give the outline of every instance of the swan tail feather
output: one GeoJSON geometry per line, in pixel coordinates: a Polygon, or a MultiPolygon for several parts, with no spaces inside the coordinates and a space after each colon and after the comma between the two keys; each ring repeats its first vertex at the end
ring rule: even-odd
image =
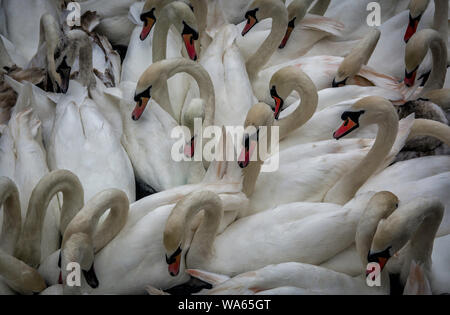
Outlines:
{"type": "Polygon", "coordinates": [[[306,29],[320,31],[327,33],[334,36],[341,36],[342,32],[345,28],[344,24],[336,20],[329,18],[321,16],[309,14],[300,22],[300,28],[306,29]]]}
{"type": "Polygon", "coordinates": [[[229,276],[214,273],[200,270],[198,269],[187,269],[186,272],[193,277],[210,284],[213,286],[216,286],[225,282],[229,280],[231,278],[229,276]]]}

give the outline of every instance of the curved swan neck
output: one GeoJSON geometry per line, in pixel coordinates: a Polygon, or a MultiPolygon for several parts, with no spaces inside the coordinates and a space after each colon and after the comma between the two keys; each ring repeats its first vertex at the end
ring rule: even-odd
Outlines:
{"type": "Polygon", "coordinates": [[[276,78],[280,77],[282,82],[274,83],[274,86],[280,86],[285,85],[286,94],[285,92],[282,99],[286,99],[293,90],[297,91],[300,97],[301,101],[300,105],[295,110],[295,111],[286,117],[277,121],[274,126],[280,126],[280,141],[284,138],[307,122],[314,114],[317,108],[318,102],[318,95],[316,87],[309,77],[302,71],[294,67],[288,67],[281,70],[276,74],[276,78]]]}
{"type": "Polygon", "coordinates": [[[23,228],[16,250],[15,256],[31,266],[36,267],[40,265],[41,251],[41,243],[44,221],[48,206],[52,198],[60,191],[63,195],[63,204],[61,209],[60,230],[62,234],[69,223],[75,216],[82,207],[84,203],[84,192],[81,184],[78,178],[73,173],[63,170],[59,170],[50,173],[41,179],[33,190],[31,195],[23,228]]]}
{"type": "Polygon", "coordinates": [[[392,247],[392,252],[396,253],[406,245],[409,241],[408,248],[405,259],[405,263],[402,267],[402,279],[405,279],[409,270],[409,264],[413,259],[420,264],[424,264],[425,268],[429,269],[431,261],[431,254],[435,237],[444,214],[444,207],[438,199],[430,198],[419,198],[399,208],[380,225],[375,235],[371,250],[372,252],[376,252],[384,250],[390,246],[392,247]]]}
{"type": "Polygon", "coordinates": [[[441,141],[450,146],[450,127],[447,125],[436,121],[425,119],[415,119],[409,135],[407,141],[416,136],[429,136],[434,137],[441,141]]]}
{"type": "Polygon", "coordinates": [[[129,207],[129,201],[127,195],[122,191],[115,189],[109,189],[99,193],[90,200],[78,213],[70,223],[65,231],[62,243],[62,248],[71,236],[76,233],[82,233],[91,237],[94,243],[94,252],[97,252],[105,246],[118,234],[125,224],[128,215],[129,207]],[[101,226],[97,228],[100,218],[110,208],[108,216],[101,226]]]}
{"type": "Polygon", "coordinates": [[[204,216],[192,239],[190,244],[188,256],[191,260],[196,259],[203,260],[211,255],[214,241],[223,216],[223,207],[221,199],[215,193],[208,191],[201,191],[190,194],[178,202],[172,211],[167,221],[164,233],[164,243],[166,247],[174,247],[178,246],[177,238],[173,238],[173,234],[182,232],[182,247],[189,243],[189,238],[192,234],[193,224],[198,213],[203,210],[204,216]]]}
{"type": "Polygon", "coordinates": [[[311,10],[310,9],[309,13],[312,14],[323,16],[326,12],[327,11],[330,4],[331,0],[318,0],[311,10]]]}
{"type": "Polygon", "coordinates": [[[183,58],[172,59],[173,62],[169,63],[167,67],[167,79],[171,78],[171,77],[180,72],[184,72],[192,76],[197,83],[199,87],[200,96],[205,102],[205,118],[203,123],[203,127],[211,126],[214,122],[215,114],[215,94],[213,85],[210,77],[206,70],[199,64],[183,58]]]}
{"type": "Polygon", "coordinates": [[[378,168],[383,162],[390,151],[395,141],[398,130],[398,116],[390,102],[385,99],[386,105],[383,114],[378,116],[375,123],[378,125],[378,130],[375,142],[371,149],[364,159],[350,172],[344,176],[329,190],[324,199],[324,201],[343,205],[349,201],[354,196],[357,191],[378,168]]]}
{"type": "MultiPolygon", "coordinates": [[[[405,62],[408,64],[410,59],[418,59],[417,55],[421,57],[418,66],[423,60],[429,48],[432,54],[432,68],[429,79],[420,93],[419,97],[431,90],[441,89],[444,86],[447,68],[447,49],[446,42],[437,31],[430,29],[425,29],[415,34],[407,45],[406,56],[405,62]]],[[[406,69],[410,71],[414,69],[406,69]]]]}
{"type": "Polygon", "coordinates": [[[336,81],[340,82],[350,78],[356,75],[360,71],[362,66],[367,64],[375,49],[379,40],[381,33],[378,29],[372,29],[365,35],[344,59],[338,69],[337,74],[336,81]]]}
{"type": "Polygon", "coordinates": [[[287,11],[285,7],[281,1],[274,1],[274,6],[272,12],[272,27],[271,31],[269,35],[258,49],[249,59],[246,63],[247,72],[251,81],[254,80],[259,72],[269,60],[271,57],[277,50],[285,34],[288,24],[288,20],[287,11]]]}
{"type": "Polygon", "coordinates": [[[21,231],[22,221],[19,194],[17,187],[13,181],[6,177],[0,177],[0,206],[3,205],[3,210],[4,214],[3,219],[2,232],[0,236],[0,249],[8,254],[12,254],[18,240],[21,231]]]}
{"type": "Polygon", "coordinates": [[[389,198],[394,198],[398,204],[398,198],[389,192],[379,192],[371,198],[362,215],[358,224],[355,237],[355,241],[356,249],[361,259],[363,266],[366,266],[368,262],[367,258],[372,244],[373,239],[377,231],[378,225],[381,220],[385,219],[391,215],[395,209],[394,207],[390,207],[385,201],[389,198]]]}
{"type": "Polygon", "coordinates": [[[30,294],[37,293],[43,291],[46,287],[45,281],[35,269],[27,265],[23,262],[16,258],[12,256],[7,254],[0,249],[0,274],[8,285],[15,291],[22,294],[30,294]]]}
{"type": "Polygon", "coordinates": [[[166,59],[167,55],[167,40],[170,27],[172,24],[168,16],[164,14],[165,10],[163,10],[161,16],[158,21],[158,22],[155,26],[153,37],[152,48],[152,55],[153,63],[166,59]]]}

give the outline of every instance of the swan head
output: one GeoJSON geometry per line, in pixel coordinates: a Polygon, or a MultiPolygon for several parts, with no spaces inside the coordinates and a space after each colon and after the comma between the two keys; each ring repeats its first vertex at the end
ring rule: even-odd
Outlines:
{"type": "Polygon", "coordinates": [[[156,22],[158,14],[161,9],[162,0],[147,0],[144,5],[140,16],[140,20],[144,23],[140,36],[141,41],[143,41],[147,38],[156,22]]]}
{"type": "MultiPolygon", "coordinates": [[[[397,196],[388,191],[381,191],[373,195],[369,201],[365,209],[357,226],[355,237],[355,242],[357,250],[363,263],[366,264],[367,255],[370,251],[371,245],[380,220],[386,219],[388,217],[398,208],[399,200],[397,196]]],[[[372,270],[367,270],[369,274],[372,270]]]]}
{"type": "Polygon", "coordinates": [[[177,30],[180,33],[189,57],[192,60],[196,61],[198,57],[196,50],[196,46],[198,46],[199,34],[198,28],[197,21],[194,14],[189,6],[183,2],[176,1],[169,4],[162,9],[161,15],[167,16],[170,22],[177,30]]]}
{"type": "MultiPolygon", "coordinates": [[[[140,38],[143,42],[147,38],[158,19],[160,17],[161,11],[165,6],[176,0],[146,0],[140,15],[140,20],[144,23],[143,28],[140,35],[140,38]]],[[[183,1],[190,6],[191,10],[193,10],[192,5],[191,7],[187,1],[183,1]]]]}
{"type": "Polygon", "coordinates": [[[333,137],[338,140],[356,130],[361,126],[366,126],[383,122],[388,122],[391,116],[398,121],[398,115],[391,102],[382,97],[376,96],[369,96],[371,97],[366,97],[353,104],[349,111],[345,111],[340,118],[344,121],[337,131],[334,132],[333,137]]]}
{"type": "Polygon", "coordinates": [[[426,56],[428,52],[429,44],[429,39],[436,31],[430,29],[426,29],[418,32],[411,38],[406,46],[405,55],[405,76],[404,81],[407,86],[410,87],[414,85],[416,78],[418,69],[421,64],[426,56]]]}
{"type": "Polygon", "coordinates": [[[165,259],[168,266],[169,274],[174,277],[178,276],[188,253],[191,249],[193,242],[201,247],[202,254],[207,256],[212,244],[213,238],[206,239],[203,237],[196,238],[196,233],[211,233],[211,237],[215,236],[223,215],[222,201],[218,195],[210,191],[198,191],[189,194],[180,200],[174,207],[167,220],[163,235],[163,242],[165,249],[165,259]],[[213,217],[217,219],[214,223],[209,220],[213,217]]]}
{"type": "Polygon", "coordinates": [[[189,104],[187,108],[183,114],[181,120],[182,125],[188,127],[190,132],[190,135],[192,135],[191,139],[185,144],[184,151],[185,156],[189,158],[193,157],[195,153],[196,139],[200,136],[195,134],[195,121],[199,120],[202,124],[205,118],[205,100],[198,98],[194,98],[189,104]]]}
{"type": "Polygon", "coordinates": [[[285,47],[295,27],[296,23],[302,20],[306,14],[309,6],[311,2],[309,1],[297,0],[293,0],[287,8],[288,16],[288,24],[287,28],[286,33],[279,47],[281,50],[285,47]]]}
{"type": "Polygon", "coordinates": [[[300,68],[293,66],[288,66],[281,69],[274,73],[270,81],[270,92],[271,96],[274,101],[274,106],[273,110],[275,119],[279,120],[278,119],[281,112],[284,108],[283,107],[285,101],[294,90],[309,90],[313,88],[315,89],[314,83],[311,80],[300,68]]]}
{"type": "Polygon", "coordinates": [[[407,29],[404,36],[404,41],[407,43],[416,32],[421,19],[423,14],[426,10],[429,4],[429,0],[411,0],[409,6],[409,12],[410,10],[409,19],[409,23],[407,27],[407,29]]]}
{"type": "Polygon", "coordinates": [[[271,127],[274,123],[275,120],[272,109],[266,103],[257,103],[248,112],[244,125],[245,130],[243,137],[242,150],[238,160],[238,164],[241,168],[245,168],[249,166],[250,162],[255,160],[255,154],[257,154],[257,150],[258,144],[263,138],[270,139],[270,128],[261,128],[264,127],[271,127]]]}
{"type": "Polygon", "coordinates": [[[389,222],[381,220],[378,225],[368,256],[368,261],[378,263],[381,269],[382,270],[391,257],[401,250],[410,240],[419,227],[426,219],[423,215],[414,224],[400,225],[404,228],[398,228],[401,219],[400,216],[411,215],[419,209],[436,210],[430,215],[435,215],[438,219],[440,224],[444,211],[444,206],[438,198],[431,198],[419,197],[396,210],[395,213],[401,213],[398,218],[389,222]]]}
{"type": "Polygon", "coordinates": [[[58,264],[61,270],[59,282],[61,284],[65,284],[65,288],[68,287],[67,280],[71,272],[76,268],[74,264],[78,264],[79,268],[80,268],[86,282],[91,288],[96,288],[100,285],[96,275],[94,267],[94,248],[92,239],[88,234],[79,232],[80,233],[74,233],[69,236],[65,234],[58,264]]]}
{"type": "Polygon", "coordinates": [[[242,36],[244,36],[259,22],[267,18],[271,18],[279,15],[277,14],[282,14],[287,15],[287,10],[282,1],[264,0],[254,0],[245,14],[247,22],[242,32],[242,36]]]}

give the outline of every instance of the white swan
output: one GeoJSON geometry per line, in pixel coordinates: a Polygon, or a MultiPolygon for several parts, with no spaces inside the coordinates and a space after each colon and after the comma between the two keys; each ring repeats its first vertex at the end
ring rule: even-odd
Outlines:
{"type": "Polygon", "coordinates": [[[13,44],[24,58],[26,62],[30,61],[39,49],[39,28],[41,16],[45,14],[50,14],[58,21],[61,10],[60,9],[53,0],[23,1],[4,0],[1,4],[0,11],[4,28],[1,33],[13,44]]]}
{"type": "Polygon", "coordinates": [[[69,169],[79,176],[85,190],[85,199],[88,200],[98,192],[110,188],[116,188],[124,190],[131,201],[135,201],[135,180],[132,165],[128,156],[120,141],[120,137],[92,99],[87,97],[87,89],[74,80],[70,86],[67,94],[61,97],[57,103],[53,126],[47,143],[48,159],[50,169],[69,169]],[[72,139],[68,143],[67,139],[72,139]]]}
{"type": "MultiPolygon", "coordinates": [[[[314,264],[318,264],[339,252],[349,243],[353,243],[357,223],[368,200],[367,198],[358,198],[353,207],[349,208],[323,203],[298,203],[285,205],[237,220],[222,233],[215,237],[219,222],[223,213],[220,199],[213,193],[204,191],[194,193],[181,200],[172,211],[167,221],[164,233],[164,243],[169,273],[175,276],[185,268],[203,269],[208,271],[232,276],[272,264],[293,261],[314,264]],[[192,237],[190,228],[196,213],[204,210],[204,219],[192,237]],[[338,228],[345,225],[346,229],[338,228]]],[[[382,194],[380,198],[372,198],[366,207],[386,207],[392,211],[396,207],[397,199],[382,194]]]]}
{"type": "MultiPolygon", "coordinates": [[[[279,42],[285,31],[283,29],[285,20],[282,13],[284,9],[280,3],[263,1],[255,1],[250,9],[248,13],[256,12],[257,16],[253,17],[248,14],[248,22],[242,34],[246,34],[258,20],[268,17],[277,16],[272,26],[272,30],[264,42],[254,54],[247,60],[246,67],[256,96],[259,100],[269,104],[270,102],[270,96],[266,88],[267,84],[274,73],[278,70],[289,65],[294,65],[300,67],[304,72],[308,74],[316,86],[318,90],[320,90],[331,86],[336,73],[344,58],[340,57],[328,56],[301,57],[296,59],[263,69],[268,60],[278,48],[279,42]]],[[[348,64],[355,63],[355,67],[348,69],[357,71],[361,68],[354,83],[361,85],[374,85],[398,92],[402,95],[401,99],[405,99],[406,87],[402,84],[398,83],[397,79],[378,73],[370,68],[362,66],[364,62],[364,58],[357,58],[356,53],[349,56],[348,64]]],[[[358,48],[366,51],[374,48],[373,41],[377,39],[376,35],[364,42],[358,48]]],[[[286,104],[292,104],[295,99],[286,100],[286,104]]],[[[357,73],[347,73],[348,77],[357,73]]]]}
{"type": "MultiPolygon", "coordinates": [[[[203,115],[197,118],[203,118],[202,123],[203,129],[214,123],[215,107],[215,95],[213,86],[210,78],[208,74],[201,65],[192,61],[182,58],[176,58],[178,59],[164,60],[151,65],[144,73],[141,77],[137,85],[134,99],[137,103],[132,115],[133,120],[138,120],[144,111],[148,103],[153,96],[159,104],[167,104],[162,108],[167,108],[171,105],[163,102],[165,101],[158,96],[158,91],[165,91],[165,81],[179,72],[184,72],[192,76],[197,83],[200,91],[200,99],[204,104],[203,115]]],[[[191,149],[191,154],[195,154],[195,150],[196,144],[202,135],[191,134],[192,138],[186,141],[191,149]]],[[[168,151],[164,153],[170,159],[168,151]]],[[[203,153],[202,146],[197,149],[201,149],[203,153]]],[[[186,181],[181,178],[182,183],[186,181]]]]}
{"type": "MultiPolygon", "coordinates": [[[[83,262],[83,269],[90,270],[90,276],[95,271],[97,281],[89,283],[98,285],[95,289],[89,286],[84,280],[80,289],[82,293],[135,294],[144,293],[146,285],[150,284],[162,288],[168,288],[183,283],[188,279],[187,275],[181,274],[176,279],[167,274],[167,266],[164,258],[163,233],[165,223],[175,203],[188,193],[204,188],[213,190],[220,194],[225,207],[226,214],[220,224],[222,230],[232,222],[245,205],[245,196],[239,193],[239,188],[234,183],[221,185],[216,181],[211,184],[193,185],[174,189],[155,194],[130,205],[129,215],[123,227],[124,220],[117,220],[113,229],[106,219],[101,232],[93,233],[99,216],[112,205],[128,209],[128,205],[125,193],[115,190],[102,192],[89,201],[79,214],[79,218],[71,223],[67,230],[73,232],[73,242],[66,242],[63,248],[63,253],[88,253],[78,258],[83,262]],[[89,239],[74,237],[82,231],[87,233],[89,239]],[[108,243],[104,240],[111,240],[113,233],[108,231],[118,232],[119,227],[123,226],[117,236],[108,243]],[[106,245],[101,249],[93,245],[100,243],[106,245]],[[92,249],[96,252],[94,260],[92,249]],[[94,220],[88,220],[93,215],[94,220]]],[[[40,266],[39,271],[50,285],[58,283],[59,274],[58,261],[59,252],[55,252],[47,261],[40,266]]]]}
{"type": "MultiPolygon", "coordinates": [[[[307,14],[307,10],[312,1],[308,0],[294,0],[287,6],[288,22],[283,32],[283,37],[280,43],[278,43],[278,49],[273,54],[268,62],[262,66],[266,67],[271,66],[292,60],[304,55],[318,42],[324,38],[330,36],[339,36],[344,26],[339,22],[322,16],[307,14]],[[290,44],[291,41],[296,44],[290,44]]],[[[243,37],[238,37],[237,43],[242,52],[245,59],[248,60],[254,51],[255,47],[259,47],[270,32],[270,24],[268,20],[258,21],[259,26],[255,25],[255,30],[250,34],[243,37]]],[[[275,10],[273,20],[277,19],[277,12],[275,10]]],[[[237,26],[242,29],[244,23],[242,23],[237,26]]],[[[319,3],[328,1],[318,1],[317,6],[319,3]]],[[[322,10],[326,9],[323,6],[322,10]]]]}
{"type": "MultiPolygon", "coordinates": [[[[422,292],[411,292],[413,285],[410,281],[416,281],[415,285],[426,286],[430,277],[430,255],[433,248],[433,232],[442,217],[443,207],[436,199],[417,198],[411,202],[400,206],[397,210],[382,207],[378,208],[368,206],[362,215],[357,227],[356,238],[355,236],[359,256],[362,261],[362,271],[364,271],[369,261],[378,262],[382,268],[393,253],[403,256],[402,265],[402,279],[405,286],[405,294],[418,293],[422,292]],[[391,248],[387,256],[373,253],[370,249],[377,246],[381,239],[390,244],[396,244],[398,248],[391,248]],[[426,234],[427,240],[411,247],[420,232],[427,227],[432,230],[426,234]],[[423,278],[417,279],[417,271],[419,271],[423,278]],[[405,244],[408,239],[412,238],[411,243],[405,244]],[[422,266],[417,270],[416,270],[417,266],[422,266]]],[[[187,270],[192,275],[215,285],[212,290],[204,290],[199,294],[260,294],[267,290],[273,290],[280,287],[295,287],[305,290],[304,294],[372,294],[389,293],[389,279],[384,276],[381,280],[382,287],[369,287],[366,283],[366,273],[361,277],[353,277],[321,267],[298,263],[286,263],[277,265],[271,265],[258,270],[245,273],[228,280],[224,277],[197,270],[187,270]]],[[[427,293],[431,293],[431,287],[427,293]]]]}
{"type": "MultiPolygon", "coordinates": [[[[363,159],[367,154],[366,160],[377,161],[375,169],[366,171],[373,173],[379,168],[386,167],[403,146],[412,124],[413,119],[405,119],[398,133],[398,117],[391,103],[379,98],[365,98],[356,104],[371,104],[364,107],[367,112],[377,112],[376,107],[380,106],[379,110],[383,113],[382,107],[393,123],[391,132],[386,128],[379,128],[379,132],[391,134],[379,134],[376,140],[380,143],[391,137],[392,143],[383,145],[375,144],[370,154],[366,153],[370,144],[366,140],[354,139],[346,152],[347,143],[340,147],[332,147],[337,151],[329,150],[327,155],[321,155],[322,149],[314,144],[294,147],[289,151],[285,150],[280,152],[280,169],[274,173],[265,173],[260,175],[260,180],[256,180],[265,157],[257,156],[257,160],[250,160],[256,152],[252,152],[253,144],[263,141],[261,133],[259,139],[255,139],[253,134],[249,134],[250,142],[244,149],[247,158],[239,162],[240,166],[244,168],[244,186],[243,191],[251,198],[252,208],[256,211],[260,211],[281,203],[300,201],[322,201],[326,194],[346,172],[350,171],[354,166],[355,160],[363,159]],[[308,153],[303,160],[302,156],[306,148],[308,153]],[[372,155],[381,154],[379,158],[372,159],[372,155]],[[380,146],[387,150],[381,153],[380,146]],[[278,195],[275,199],[268,196],[278,195]],[[298,156],[293,160],[290,156],[298,156]],[[397,137],[397,143],[393,144],[397,137]],[[300,163],[296,162],[301,159],[300,163]]],[[[260,126],[280,126],[280,136],[281,140],[312,116],[317,105],[317,95],[314,90],[312,82],[302,72],[292,68],[286,68],[273,78],[274,86],[272,90],[274,98],[280,101],[285,95],[289,95],[292,89],[297,89],[301,93],[302,103],[294,113],[281,120],[274,122],[273,114],[269,106],[262,104],[255,105],[248,114],[245,127],[252,126],[256,128],[260,126]]],[[[356,170],[351,174],[357,174],[356,170]]]]}

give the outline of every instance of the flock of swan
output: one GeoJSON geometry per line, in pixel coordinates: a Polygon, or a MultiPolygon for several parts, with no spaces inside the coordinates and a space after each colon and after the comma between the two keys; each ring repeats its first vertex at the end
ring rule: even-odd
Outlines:
{"type": "Polygon", "coordinates": [[[380,0],[372,13],[369,0],[90,0],[73,3],[62,0],[0,0],[0,222],[0,294],[168,294],[177,292],[207,294],[450,294],[450,86],[448,42],[449,0],[380,0]],[[203,131],[216,125],[222,132],[215,147],[216,152],[233,151],[240,158],[208,161],[193,158],[208,147],[197,127],[199,121],[203,131]],[[172,158],[176,142],[172,131],[181,126],[193,135],[182,142],[183,161],[172,158]],[[246,128],[239,142],[241,153],[230,141],[229,125],[246,128]],[[276,143],[266,155],[254,148],[276,143]],[[380,25],[369,24],[370,14],[379,14],[380,25]],[[263,169],[277,160],[278,168],[269,173],[263,169]]]}

